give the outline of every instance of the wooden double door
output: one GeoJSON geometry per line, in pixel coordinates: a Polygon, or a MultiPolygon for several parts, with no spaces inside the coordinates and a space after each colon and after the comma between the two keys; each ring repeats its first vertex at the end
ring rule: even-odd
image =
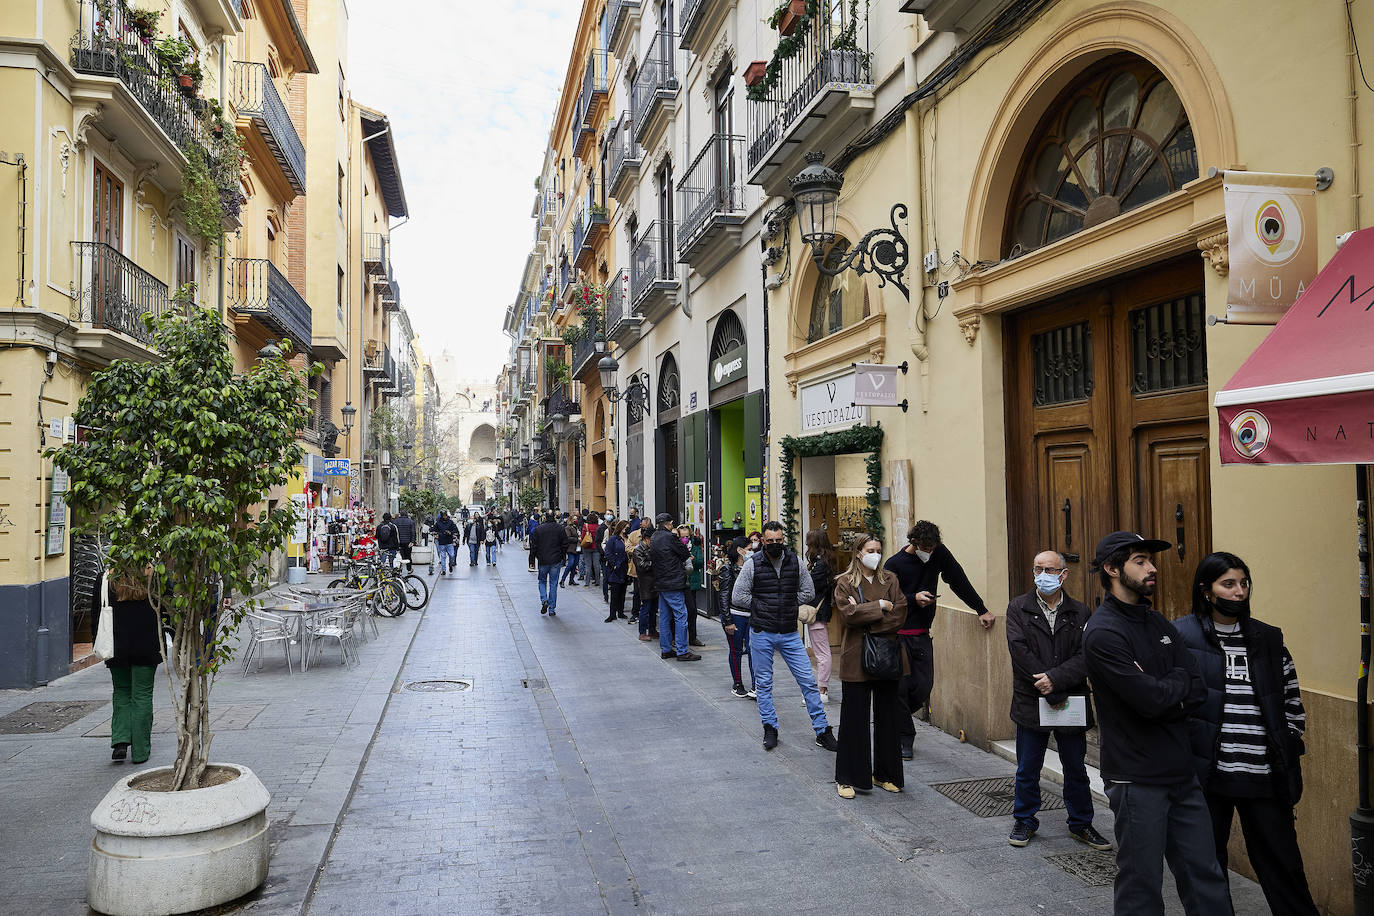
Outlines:
{"type": "Polygon", "coordinates": [[[1113,530],[1130,530],[1169,541],[1174,547],[1156,556],[1158,575],[1154,605],[1172,619],[1190,611],[1192,574],[1199,560],[1211,551],[1208,413],[1202,266],[1195,258],[1163,265],[1015,315],[1008,330],[1008,447],[1011,586],[1018,594],[1032,587],[1031,560],[1038,549],[1056,549],[1068,559],[1067,592],[1095,607],[1103,591],[1091,565],[1096,541],[1113,530]]]}

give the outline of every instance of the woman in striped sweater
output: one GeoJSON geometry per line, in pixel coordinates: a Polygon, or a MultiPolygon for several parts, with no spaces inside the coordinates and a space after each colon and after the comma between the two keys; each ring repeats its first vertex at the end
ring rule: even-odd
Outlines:
{"type": "Polygon", "coordinates": [[[1317,911],[1309,891],[1296,836],[1294,809],[1302,790],[1300,758],[1304,751],[1305,716],[1295,667],[1279,629],[1250,617],[1251,580],[1249,567],[1236,555],[1219,551],[1203,558],[1195,573],[1192,616],[1174,622],[1198,663],[1207,688],[1207,702],[1189,716],[1189,729],[1198,770],[1212,818],[1216,854],[1224,873],[1228,862],[1227,847],[1234,813],[1239,815],[1247,851],[1273,915],[1317,916],[1317,911]]]}

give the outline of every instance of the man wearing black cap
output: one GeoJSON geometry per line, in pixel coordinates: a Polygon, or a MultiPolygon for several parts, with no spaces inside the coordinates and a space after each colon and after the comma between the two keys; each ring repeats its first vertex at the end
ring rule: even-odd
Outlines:
{"type": "Polygon", "coordinates": [[[653,532],[650,544],[651,566],[658,599],[661,658],[675,658],[680,662],[700,660],[701,656],[691,651],[689,644],[687,607],[686,600],[687,578],[685,563],[690,557],[690,550],[671,529],[673,518],[669,513],[659,513],[655,519],[658,528],[653,532]]]}
{"type": "Polygon", "coordinates": [[[1115,822],[1118,870],[1114,888],[1114,916],[1162,915],[1163,861],[1167,858],[1188,916],[1213,916],[1233,913],[1225,879],[1215,855],[1208,809],[1195,773],[1186,715],[1205,700],[1205,687],[1195,662],[1175,627],[1149,603],[1157,577],[1152,555],[1172,545],[1128,532],[1114,532],[1098,542],[1093,563],[1108,593],[1084,629],[1084,652],[1096,699],[1101,735],[1101,770],[1115,822]]]}

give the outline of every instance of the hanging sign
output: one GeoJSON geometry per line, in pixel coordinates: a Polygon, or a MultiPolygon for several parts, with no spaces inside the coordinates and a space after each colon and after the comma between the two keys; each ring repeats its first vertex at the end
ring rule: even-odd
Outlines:
{"type": "Polygon", "coordinates": [[[1226,171],[1224,182],[1229,267],[1228,276],[1227,319],[1231,323],[1274,324],[1312,281],[1317,272],[1315,176],[1226,171]]]}
{"type": "Polygon", "coordinates": [[[349,463],[349,459],[345,458],[326,458],[324,461],[324,474],[327,476],[348,476],[350,472],[349,463]]]}
{"type": "Polygon", "coordinates": [[[859,406],[898,406],[897,380],[900,367],[895,365],[856,363],[854,381],[854,405],[859,406]]]}
{"type": "Polygon", "coordinates": [[[801,432],[808,433],[839,427],[848,427],[869,422],[869,413],[867,407],[855,405],[855,373],[851,372],[835,378],[802,386],[799,393],[801,432]]]}
{"type": "Polygon", "coordinates": [[[764,510],[762,504],[762,478],[753,477],[745,479],[746,499],[746,509],[745,528],[747,532],[761,531],[764,517],[764,510]]]}

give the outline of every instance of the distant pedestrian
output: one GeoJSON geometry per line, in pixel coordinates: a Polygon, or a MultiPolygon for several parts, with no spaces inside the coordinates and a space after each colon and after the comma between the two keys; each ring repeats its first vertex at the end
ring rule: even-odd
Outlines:
{"type": "Polygon", "coordinates": [[[658,597],[661,658],[687,662],[699,660],[701,656],[692,652],[688,642],[687,567],[690,563],[690,550],[672,527],[672,515],[662,512],[656,518],[658,529],[652,533],[650,547],[655,586],[658,597]]]}
{"type": "Polygon", "coordinates": [[[412,550],[417,538],[417,526],[404,507],[400,507],[400,513],[394,520],[397,536],[398,548],[407,571],[412,570],[412,550]]]}
{"type": "Polygon", "coordinates": [[[376,547],[378,555],[382,558],[387,566],[393,566],[400,545],[397,528],[389,512],[384,512],[381,523],[376,527],[376,547]]]}
{"type": "Polygon", "coordinates": [[[478,558],[479,552],[485,543],[487,530],[485,519],[481,514],[472,513],[464,526],[463,541],[469,548],[470,566],[475,568],[478,564],[478,558]]]}
{"type": "Polygon", "coordinates": [[[450,572],[456,571],[456,540],[459,535],[458,527],[450,517],[446,510],[441,510],[434,526],[434,532],[439,559],[439,567],[440,575],[446,575],[450,572]]]}
{"type": "Polygon", "coordinates": [[[106,661],[113,688],[111,730],[112,761],[121,762],[128,756],[135,765],[145,763],[150,757],[153,716],[153,693],[156,670],[162,659],[162,634],[157,615],[150,601],[146,581],[140,577],[128,577],[111,581],[101,578],[112,610],[114,655],[106,661]]]}
{"type": "Polygon", "coordinates": [[[943,579],[960,599],[979,615],[979,621],[986,630],[994,624],[995,616],[986,606],[955,557],[942,542],[939,529],[932,521],[920,520],[909,530],[907,545],[888,559],[884,567],[897,575],[907,602],[907,618],[898,634],[907,655],[910,671],[899,686],[899,698],[903,704],[901,751],[904,759],[913,759],[915,728],[913,718],[921,708],[928,707],[934,680],[934,666],[931,630],[937,609],[939,580],[943,579]]]}
{"type": "Polygon", "coordinates": [[[627,617],[624,607],[629,560],[624,539],[624,535],[629,526],[627,522],[617,522],[606,539],[604,550],[603,584],[608,585],[610,598],[608,616],[604,621],[610,623],[627,617]]]}
{"type": "Polygon", "coordinates": [[[658,627],[658,601],[655,589],[650,543],[653,527],[651,520],[641,517],[637,530],[632,530],[627,541],[631,556],[629,572],[634,579],[634,591],[631,618],[637,621],[640,641],[649,641],[660,638],[658,627]]]}
{"type": "Polygon", "coordinates": [[[1063,591],[1068,572],[1064,556],[1050,549],[1038,553],[1032,560],[1033,590],[1010,601],[1006,614],[1006,630],[1012,670],[1011,718],[1016,727],[1017,772],[1014,791],[1014,824],[1008,841],[1012,846],[1025,847],[1039,830],[1038,814],[1041,806],[1040,779],[1048,742],[1053,734],[1063,770],[1068,829],[1073,838],[1097,850],[1110,850],[1111,844],[1092,826],[1094,811],[1085,760],[1087,729],[1093,725],[1082,633],[1089,617],[1088,607],[1063,591]],[[1071,698],[1084,704],[1083,726],[1042,725],[1040,709],[1042,699],[1052,710],[1066,707],[1071,698]]]}
{"type": "Polygon", "coordinates": [[[495,553],[499,547],[498,527],[500,523],[499,517],[492,513],[487,518],[487,527],[484,535],[485,553],[485,561],[487,565],[495,565],[495,553]]]}
{"type": "Polygon", "coordinates": [[[1193,755],[1211,818],[1216,854],[1223,876],[1227,875],[1229,838],[1234,815],[1238,812],[1248,857],[1274,916],[1315,916],[1318,912],[1310,892],[1295,829],[1294,809],[1302,794],[1301,756],[1304,752],[1305,714],[1297,674],[1281,630],[1251,617],[1251,576],[1248,564],[1232,553],[1216,552],[1201,560],[1194,578],[1192,614],[1174,623],[1198,664],[1206,687],[1206,700],[1189,718],[1193,755]]]}
{"type": "Polygon", "coordinates": [[[1162,540],[1147,540],[1131,532],[1113,532],[1097,543],[1093,565],[1108,593],[1085,627],[1083,645],[1097,706],[1101,739],[1101,773],[1114,818],[1117,872],[1114,884],[1114,916],[1158,916],[1164,912],[1162,893],[1163,863],[1168,860],[1187,916],[1224,916],[1233,912],[1226,880],[1216,857],[1209,811],[1197,778],[1186,717],[1205,703],[1206,689],[1196,663],[1175,626],[1149,604],[1157,583],[1152,555],[1172,546],[1162,540]]]}
{"type": "Polygon", "coordinates": [[[565,531],[569,544],[566,566],[561,575],[560,585],[575,586],[581,557],[581,528],[580,521],[574,516],[565,518],[564,525],[565,531]]]}
{"type": "Polygon", "coordinates": [[[813,529],[805,536],[807,571],[812,580],[815,597],[816,616],[814,621],[807,625],[807,634],[812,652],[815,658],[818,687],[823,703],[831,702],[828,689],[832,667],[832,655],[829,630],[833,604],[834,568],[834,552],[827,532],[821,529],[813,529]]]}
{"type": "Polygon", "coordinates": [[[896,576],[880,567],[882,542],[876,535],[867,534],[856,537],[849,569],[836,578],[833,598],[842,627],[839,675],[842,685],[839,740],[834,774],[839,797],[852,800],[857,792],[869,792],[874,785],[895,794],[905,787],[898,735],[902,710],[897,694],[899,677],[907,668],[894,639],[906,617],[905,598],[896,576]],[[901,669],[890,677],[875,676],[864,670],[865,636],[887,639],[902,660],[901,669]]]}
{"type": "MultiPolygon", "coordinates": [[[[606,562],[605,549],[605,544],[615,525],[614,512],[609,510],[602,516],[595,533],[595,541],[603,570],[606,562]]],[[[603,572],[601,579],[601,587],[604,601],[609,601],[609,585],[603,572]]]]}
{"type": "Polygon", "coordinates": [[[599,517],[594,513],[588,513],[583,519],[580,532],[580,571],[584,587],[599,586],[601,577],[601,556],[597,536],[597,530],[600,524],[599,517]]]}
{"type": "Polygon", "coordinates": [[[732,681],[732,695],[738,698],[756,698],[752,658],[749,653],[750,611],[747,607],[742,608],[733,606],[732,599],[733,587],[741,566],[748,557],[748,539],[741,536],[735,538],[727,544],[725,549],[726,557],[717,570],[716,591],[717,609],[729,647],[728,658],[732,681]],[[743,663],[747,658],[750,675],[749,687],[745,687],[742,679],[743,663]]]}
{"type": "Polygon", "coordinates": [[[763,548],[742,565],[732,591],[732,606],[750,608],[750,644],[759,711],[763,725],[765,751],[774,749],[778,742],[778,721],[772,697],[774,654],[780,653],[802,692],[811,720],[817,745],[833,752],[839,748],[821,702],[814,675],[798,630],[798,605],[814,601],[814,589],[809,575],[805,575],[798,557],[786,547],[783,525],[775,520],[767,522],[761,535],[763,548]]]}
{"type": "Polygon", "coordinates": [[[560,575],[567,555],[568,539],[564,526],[556,520],[553,513],[549,512],[544,523],[538,526],[531,536],[531,553],[538,565],[538,587],[541,600],[541,614],[556,616],[557,597],[560,575]]]}

